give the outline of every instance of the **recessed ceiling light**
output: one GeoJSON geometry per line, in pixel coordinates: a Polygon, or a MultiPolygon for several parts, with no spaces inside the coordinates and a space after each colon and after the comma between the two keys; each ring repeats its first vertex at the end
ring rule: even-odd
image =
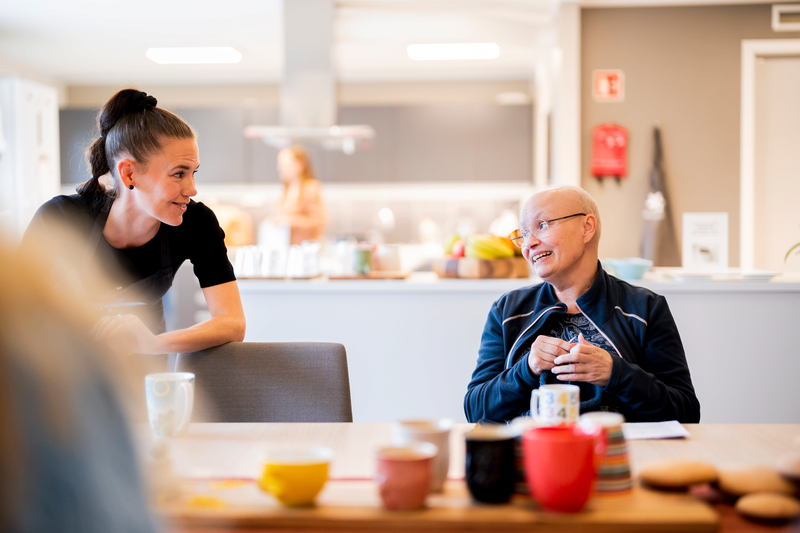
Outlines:
{"type": "Polygon", "coordinates": [[[413,60],[456,60],[479,59],[493,59],[499,57],[499,46],[494,43],[460,43],[456,44],[415,44],[409,45],[407,49],[409,57],[413,60]]]}
{"type": "Polygon", "coordinates": [[[241,53],[231,47],[174,47],[170,48],[148,48],[145,56],[159,64],[188,64],[211,63],[236,63],[240,61],[242,57],[241,53]]]}

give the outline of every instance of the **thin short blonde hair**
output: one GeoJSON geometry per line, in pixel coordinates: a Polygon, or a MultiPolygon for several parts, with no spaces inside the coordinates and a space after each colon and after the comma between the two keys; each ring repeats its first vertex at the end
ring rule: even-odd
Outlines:
{"type": "Polygon", "coordinates": [[[566,186],[559,186],[546,189],[545,192],[558,194],[567,197],[570,202],[573,203],[580,212],[593,215],[597,222],[595,234],[592,239],[592,242],[599,242],[601,231],[601,220],[598,207],[594,199],[587,191],[580,187],[568,185],[566,186]]]}

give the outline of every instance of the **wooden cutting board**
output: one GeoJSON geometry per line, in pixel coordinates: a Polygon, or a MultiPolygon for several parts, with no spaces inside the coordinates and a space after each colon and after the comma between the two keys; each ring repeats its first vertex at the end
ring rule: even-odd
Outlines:
{"type": "Polygon", "coordinates": [[[381,271],[375,270],[366,275],[352,275],[332,274],[328,276],[328,280],[400,280],[405,279],[410,275],[410,271],[381,271]]]}
{"type": "Polygon", "coordinates": [[[529,277],[528,263],[524,258],[520,257],[507,258],[490,260],[470,258],[451,259],[447,258],[441,258],[434,261],[433,269],[440,277],[449,278],[466,278],[470,279],[491,278],[525,278],[529,277]]]}

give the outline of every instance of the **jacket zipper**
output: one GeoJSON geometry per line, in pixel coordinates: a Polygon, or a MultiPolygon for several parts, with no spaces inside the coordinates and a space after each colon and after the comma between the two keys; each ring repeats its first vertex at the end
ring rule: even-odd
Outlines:
{"type": "Polygon", "coordinates": [[[606,333],[602,331],[580,307],[576,302],[576,306],[582,314],[608,342],[614,349],[619,357],[622,358],[622,355],[620,351],[606,333]]]}
{"type": "Polygon", "coordinates": [[[527,327],[523,330],[512,345],[512,346],[508,353],[506,363],[506,369],[510,368],[512,355],[517,344],[523,335],[534,325],[535,325],[542,316],[549,311],[555,309],[559,309],[559,306],[553,306],[544,310],[543,310],[541,314],[527,327]]]}

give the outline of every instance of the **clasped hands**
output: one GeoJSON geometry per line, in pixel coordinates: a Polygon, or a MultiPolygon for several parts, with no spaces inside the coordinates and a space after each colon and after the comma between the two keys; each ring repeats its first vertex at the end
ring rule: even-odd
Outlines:
{"type": "Polygon", "coordinates": [[[613,361],[610,354],[605,350],[589,343],[580,334],[577,343],[571,343],[557,338],[539,335],[532,345],[528,360],[529,369],[537,376],[544,370],[550,370],[561,381],[574,381],[585,382],[601,386],[606,386],[610,378],[613,365],[613,361]]]}

